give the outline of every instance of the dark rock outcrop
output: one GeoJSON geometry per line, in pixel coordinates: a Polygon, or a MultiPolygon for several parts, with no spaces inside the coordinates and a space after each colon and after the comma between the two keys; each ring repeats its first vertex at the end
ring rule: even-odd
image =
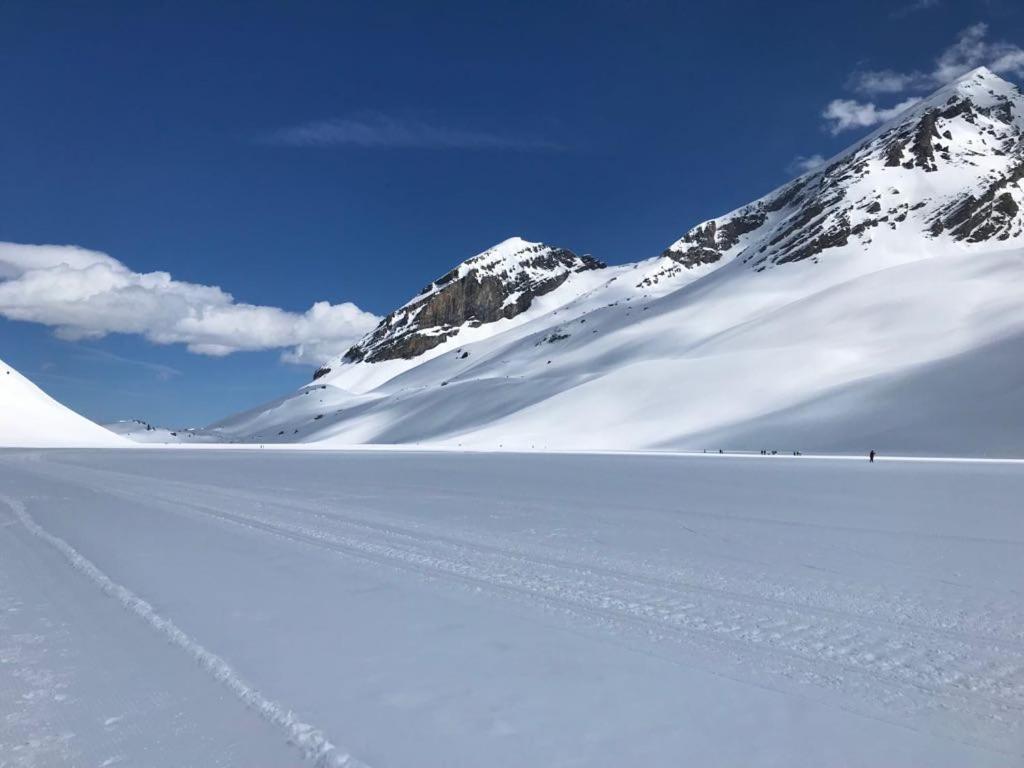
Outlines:
{"type": "Polygon", "coordinates": [[[555,290],[574,273],[603,268],[605,264],[587,255],[579,256],[568,250],[524,242],[511,259],[494,259],[493,249],[469,260],[424,288],[415,299],[389,315],[366,337],[344,355],[345,362],[379,362],[384,360],[413,358],[437,346],[456,334],[465,326],[476,326],[514,317],[529,309],[535,298],[555,290]]]}
{"type": "Polygon", "coordinates": [[[1024,225],[1018,217],[1020,206],[1006,189],[1010,186],[1020,189],[1020,182],[1024,180],[1024,159],[1007,174],[993,181],[987,189],[979,196],[968,194],[950,205],[935,218],[932,225],[932,234],[947,233],[956,240],[975,243],[993,239],[1005,240],[1012,235],[1021,235],[1024,225]]]}
{"type": "Polygon", "coordinates": [[[713,263],[721,259],[722,253],[736,245],[741,236],[757,229],[763,225],[767,217],[763,210],[754,210],[748,213],[742,213],[720,224],[713,220],[693,229],[683,237],[681,243],[663,252],[663,255],[688,268],[703,264],[713,263]]]}

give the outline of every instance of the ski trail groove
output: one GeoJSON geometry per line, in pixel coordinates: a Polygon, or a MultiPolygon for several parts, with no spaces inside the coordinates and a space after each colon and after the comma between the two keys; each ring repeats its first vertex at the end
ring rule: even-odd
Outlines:
{"type": "MultiPolygon", "coordinates": [[[[304,512],[356,530],[356,536],[330,533],[320,528],[229,512],[217,506],[165,497],[161,500],[229,521],[328,548],[345,547],[354,552],[383,554],[389,560],[418,561],[436,572],[486,573],[484,580],[509,581],[535,585],[534,591],[546,592],[553,579],[591,594],[599,587],[601,595],[587,594],[588,602],[627,610],[664,623],[679,623],[680,616],[674,613],[686,594],[684,612],[693,615],[693,609],[712,600],[720,604],[740,605],[756,611],[773,609],[785,617],[774,627],[760,621],[752,635],[696,615],[689,628],[721,631],[749,642],[764,643],[778,650],[778,641],[790,638],[804,640],[795,651],[823,650],[837,664],[844,658],[861,662],[857,666],[907,674],[909,661],[931,663],[940,660],[921,658],[936,653],[936,638],[949,645],[941,650],[954,655],[962,668],[949,679],[940,678],[928,682],[964,689],[964,693],[986,699],[989,692],[997,695],[990,703],[1024,707],[1024,646],[1017,642],[936,628],[908,622],[894,622],[822,607],[745,594],[622,571],[589,562],[575,562],[473,542],[358,521],[290,504],[285,506],[272,502],[261,504],[263,511],[275,507],[292,512],[304,512]],[[899,664],[890,665],[870,647],[893,641],[887,632],[914,639],[933,638],[899,659],[899,664]],[[1015,658],[1017,663],[986,669],[964,661],[979,647],[999,650],[1003,656],[1015,658]],[[848,633],[839,639],[840,648],[813,648],[828,639],[817,632],[829,622],[848,633]],[[879,634],[869,637],[866,627],[879,634]]],[[[151,490],[149,501],[158,499],[151,490]]]]}
{"type": "Polygon", "coordinates": [[[265,720],[284,731],[289,742],[298,747],[306,758],[319,768],[370,768],[365,764],[346,753],[339,751],[320,729],[302,721],[289,709],[267,698],[237,674],[226,661],[193,639],[170,620],[157,613],[150,604],[122,585],[115,582],[93,563],[63,539],[47,531],[33,519],[21,501],[1,494],[0,501],[10,508],[17,519],[28,532],[57,550],[73,568],[87,577],[104,593],[118,601],[125,609],[139,617],[174,645],[194,658],[197,663],[248,707],[253,709],[265,720]]]}
{"type": "MultiPolygon", "coordinates": [[[[571,568],[583,572],[633,580],[670,589],[710,594],[732,601],[761,605],[772,604],[801,612],[815,612],[862,623],[871,623],[894,630],[937,634],[970,643],[983,643],[1024,653],[1024,635],[1017,628],[1012,636],[992,634],[991,627],[981,626],[974,632],[953,630],[939,623],[924,624],[902,617],[898,620],[864,613],[849,608],[839,609],[816,602],[800,600],[774,598],[761,589],[749,591],[711,586],[705,583],[690,582],[675,574],[652,574],[637,570],[634,562],[625,570],[622,563],[612,566],[589,560],[571,560],[541,555],[504,542],[499,546],[468,538],[440,535],[389,523],[383,524],[327,509],[324,505],[292,499],[284,502],[264,494],[200,483],[190,484],[163,478],[150,481],[145,488],[134,492],[127,490],[138,481],[138,476],[107,470],[91,470],[119,480],[107,486],[96,485],[95,478],[82,476],[75,481],[99,491],[117,494],[136,502],[157,497],[159,488],[163,487],[162,499],[173,502],[183,497],[185,491],[202,490],[204,498],[211,502],[217,499],[233,506],[244,500],[263,512],[272,513],[275,509],[286,514],[298,513],[376,535],[407,538],[414,542],[438,544],[489,552],[552,567],[571,568]]],[[[959,623],[971,618],[958,611],[956,618],[959,623]]],[[[73,465],[63,465],[64,469],[73,471],[73,465]]],[[[65,480],[71,479],[66,471],[62,476],[65,480]]],[[[905,597],[894,593],[888,598],[905,597]]],[[[962,585],[944,580],[955,587],[962,585]]],[[[352,512],[359,508],[346,507],[352,512]]]]}
{"type": "MultiPolygon", "coordinates": [[[[685,637],[699,645],[710,642],[749,660],[751,652],[769,672],[814,688],[845,690],[849,693],[877,690],[867,679],[881,683],[890,705],[900,704],[906,690],[916,691],[913,702],[903,702],[903,716],[913,720],[924,711],[970,712],[967,743],[978,743],[968,735],[975,727],[994,729],[1010,742],[1008,754],[1017,754],[1013,745],[1024,708],[1023,667],[1018,656],[1017,664],[970,657],[981,648],[958,644],[936,645],[942,633],[871,634],[851,615],[844,621],[820,621],[789,606],[780,613],[754,616],[746,609],[723,612],[689,594],[683,600],[675,590],[651,591],[654,585],[620,575],[602,579],[593,570],[585,576],[579,569],[542,563],[520,555],[482,551],[437,540],[401,541],[411,536],[377,530],[380,542],[361,536],[338,535],[314,528],[235,513],[194,501],[162,499],[150,495],[147,500],[178,514],[197,514],[388,567],[419,573],[428,578],[446,578],[478,590],[482,589],[589,618],[612,627],[632,627],[657,642],[685,637]],[[815,667],[827,663],[833,673],[815,667]]],[[[719,597],[717,607],[732,601],[719,597]]]]}

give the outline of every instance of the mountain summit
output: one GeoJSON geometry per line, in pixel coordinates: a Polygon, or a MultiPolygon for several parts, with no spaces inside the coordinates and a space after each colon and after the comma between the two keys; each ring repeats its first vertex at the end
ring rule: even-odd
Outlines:
{"type": "Polygon", "coordinates": [[[419,295],[384,318],[378,326],[344,355],[343,362],[377,362],[398,358],[412,358],[435,347],[458,333],[463,326],[478,327],[483,324],[516,317],[530,308],[535,298],[547,294],[562,285],[572,274],[601,268],[605,265],[589,256],[578,256],[570,251],[512,237],[465,261],[424,288],[419,295]]]}
{"type": "Polygon", "coordinates": [[[982,67],[935,92],[819,168],[724,216],[697,224],[655,258],[608,267],[590,257],[514,237],[460,264],[394,312],[345,355],[320,369],[317,382],[297,394],[216,425],[226,438],[263,441],[320,440],[530,448],[705,447],[758,448],[783,444],[798,450],[859,450],[869,444],[889,450],[958,454],[996,452],[1024,453],[1024,420],[1014,394],[1024,387],[1024,315],[1024,98],[1017,88],[982,67]]]}
{"type": "Polygon", "coordinates": [[[1022,227],[1020,181],[1024,176],[1024,99],[1016,87],[981,67],[931,95],[858,144],[827,162],[822,168],[798,178],[770,194],[723,217],[699,224],[662,254],[685,268],[737,258],[757,269],[819,257],[824,251],[843,247],[912,250],[938,238],[977,243],[1020,237],[1022,227]]]}

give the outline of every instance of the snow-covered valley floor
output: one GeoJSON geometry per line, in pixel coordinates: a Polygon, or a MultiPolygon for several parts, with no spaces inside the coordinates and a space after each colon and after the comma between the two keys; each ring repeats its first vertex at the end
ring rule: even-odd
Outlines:
{"type": "Polygon", "coordinates": [[[157,449],[0,451],[0,766],[285,766],[314,762],[372,766],[956,766],[1021,765],[1024,745],[1024,465],[715,457],[157,449]]]}

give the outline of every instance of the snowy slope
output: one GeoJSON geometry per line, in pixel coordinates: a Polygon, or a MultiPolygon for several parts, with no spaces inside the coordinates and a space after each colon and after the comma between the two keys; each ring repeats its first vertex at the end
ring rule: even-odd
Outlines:
{"type": "Polygon", "coordinates": [[[908,445],[916,452],[1024,453],[1024,432],[1016,402],[1024,376],[1014,354],[999,354],[994,365],[975,365],[987,348],[1014,349],[1024,334],[1024,213],[1024,99],[1015,87],[982,68],[940,90],[826,164],[731,214],[697,225],[655,259],[617,267],[579,261],[569,252],[514,239],[462,264],[389,318],[344,358],[330,362],[309,389],[215,425],[227,439],[267,441],[328,440],[334,443],[432,443],[478,447],[803,449],[810,443],[848,452],[908,445]],[[506,286],[479,316],[440,312],[443,287],[460,283],[459,310],[485,287],[473,264],[480,262],[506,286]],[[499,313],[522,275],[555,286],[507,318],[499,313]],[[946,418],[982,397],[988,410],[985,418],[946,418]],[[927,375],[938,366],[958,385],[929,389],[927,375]],[[410,321],[429,349],[404,344],[410,321]],[[848,393],[886,391],[885,418],[876,400],[848,393]],[[537,254],[563,254],[537,266],[522,263],[537,254]],[[989,438],[994,428],[1003,431],[997,448],[989,438]],[[872,421],[876,429],[848,429],[872,421]]]}
{"type": "Polygon", "coordinates": [[[67,408],[47,395],[34,384],[0,360],[0,447],[20,446],[31,447],[96,446],[116,447],[129,445],[126,441],[67,408]]]}

